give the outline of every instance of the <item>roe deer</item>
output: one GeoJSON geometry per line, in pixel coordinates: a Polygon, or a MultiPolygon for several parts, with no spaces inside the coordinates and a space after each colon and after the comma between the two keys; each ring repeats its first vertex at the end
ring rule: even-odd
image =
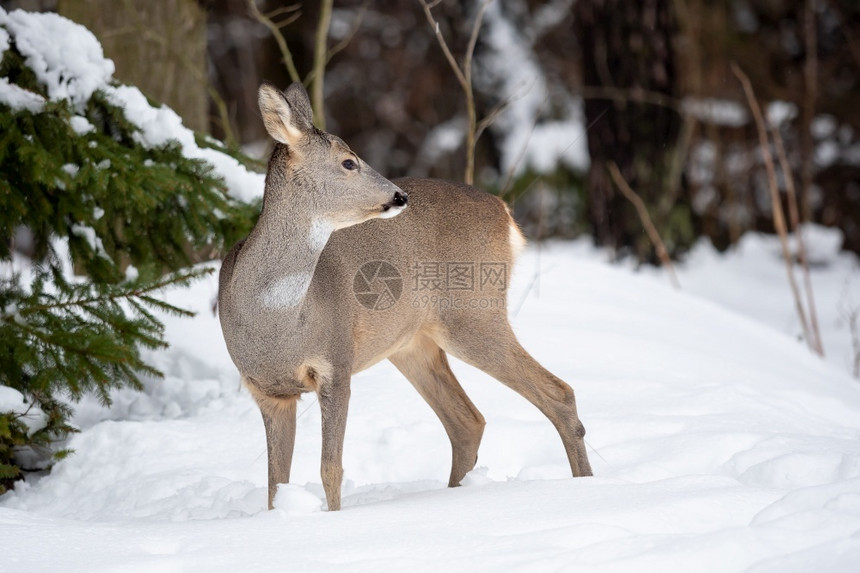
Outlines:
{"type": "Polygon", "coordinates": [[[314,128],[308,95],[299,83],[282,92],[267,83],[259,89],[259,106],[266,129],[277,142],[268,165],[262,211],[252,232],[229,252],[221,267],[219,295],[220,318],[227,347],[244,383],[261,410],[267,440],[269,509],[279,483],[289,482],[296,427],[296,401],[303,392],[317,392],[322,421],[321,475],[329,511],[341,507],[342,453],[352,375],[388,358],[407,378],[439,417],[452,444],[453,456],[449,486],[456,486],[475,465],[485,421],[451,372],[446,352],[488,373],[526,398],[546,415],[559,432],[574,476],[591,475],[572,388],[539,365],[519,344],[506,317],[505,292],[516,253],[525,241],[501,199],[469,186],[435,180],[407,178],[391,183],[355,155],[341,139],[314,128]]]}

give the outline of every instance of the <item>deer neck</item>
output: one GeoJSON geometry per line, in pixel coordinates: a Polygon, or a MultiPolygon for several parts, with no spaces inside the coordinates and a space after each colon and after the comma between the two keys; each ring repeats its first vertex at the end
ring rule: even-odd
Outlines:
{"type": "Polygon", "coordinates": [[[281,209],[264,209],[254,229],[242,249],[241,260],[236,264],[246,267],[232,275],[244,283],[240,287],[248,293],[259,311],[265,312],[298,313],[304,302],[320,255],[334,229],[325,219],[308,215],[300,209],[291,209],[288,213],[281,209]]]}

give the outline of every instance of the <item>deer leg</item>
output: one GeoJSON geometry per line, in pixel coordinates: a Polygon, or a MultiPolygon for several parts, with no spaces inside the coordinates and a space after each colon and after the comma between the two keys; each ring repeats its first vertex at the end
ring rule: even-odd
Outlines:
{"type": "Polygon", "coordinates": [[[418,334],[408,347],[392,355],[388,358],[410,382],[433,410],[443,424],[452,446],[452,467],[448,485],[452,487],[458,486],[465,475],[474,467],[485,424],[484,418],[467,396],[451,370],[444,352],[438,345],[425,335],[418,334]]]}
{"type": "Polygon", "coordinates": [[[561,437],[574,477],[592,475],[584,443],[585,428],[578,417],[574,393],[571,387],[545,369],[520,345],[506,320],[488,320],[483,324],[472,315],[468,323],[464,322],[459,328],[450,328],[447,334],[438,341],[443,348],[451,354],[489,374],[517,392],[537,407],[553,424],[561,437]]]}
{"type": "Polygon", "coordinates": [[[319,386],[317,392],[321,410],[322,424],[322,440],[321,477],[326,496],[329,511],[336,511],[341,509],[341,485],[343,474],[342,459],[350,390],[350,374],[346,373],[335,373],[330,380],[319,380],[319,386]]]}
{"type": "Polygon", "coordinates": [[[272,510],[278,484],[289,483],[290,471],[295,441],[297,398],[274,398],[264,397],[257,400],[261,411],[266,433],[268,461],[268,508],[272,510]]]}

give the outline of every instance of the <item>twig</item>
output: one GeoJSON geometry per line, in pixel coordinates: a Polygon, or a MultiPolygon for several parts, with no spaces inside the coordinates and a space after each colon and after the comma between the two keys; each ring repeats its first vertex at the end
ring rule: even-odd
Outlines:
{"type": "MultiPolygon", "coordinates": [[[[494,0],[482,0],[474,21],[462,68],[457,62],[450,50],[440,30],[439,24],[432,15],[431,8],[436,6],[438,2],[429,3],[425,0],[419,0],[423,8],[429,24],[434,31],[435,36],[449,64],[464,92],[468,119],[468,126],[466,134],[466,164],[464,176],[464,181],[471,185],[474,180],[474,161],[477,139],[476,134],[478,130],[471,74],[474,51],[484,14],[487,8],[494,0]]],[[[486,128],[487,124],[482,127],[482,131],[486,128]]]]}
{"type": "MultiPolygon", "coordinates": [[[[326,60],[326,66],[332,60],[334,56],[347,47],[352,40],[359,29],[370,0],[365,0],[360,7],[357,15],[354,19],[349,31],[343,39],[327,51],[326,60]]],[[[304,78],[303,83],[306,85],[310,84],[315,78],[316,70],[312,69],[304,78]]]]}
{"type": "MultiPolygon", "coordinates": [[[[500,191],[499,195],[503,200],[507,201],[508,191],[508,186],[513,180],[513,176],[526,151],[528,144],[528,140],[521,150],[516,161],[513,166],[509,169],[505,183],[500,191]]],[[[602,112],[587,125],[584,134],[579,135],[572,139],[570,143],[563,149],[560,155],[563,155],[575,144],[608,112],[610,108],[606,107],[602,112]]],[[[540,175],[535,175],[529,183],[517,197],[513,198],[512,202],[518,198],[527,194],[540,179],[540,175]]],[[[536,118],[529,136],[529,140],[537,122],[536,118]]]]}
{"type": "Polygon", "coordinates": [[[652,221],[645,205],[641,198],[635,193],[624,178],[615,162],[610,161],[607,166],[611,176],[616,185],[628,200],[633,204],[636,209],[640,219],[651,241],[654,246],[662,265],[666,268],[671,282],[676,289],[681,289],[680,285],[672,263],[664,244],[657,230],[652,221]]]}
{"type": "Polygon", "coordinates": [[[251,14],[257,21],[261,23],[269,29],[273,35],[278,45],[292,82],[300,82],[301,79],[295,66],[291,52],[280,29],[298,18],[300,14],[298,11],[299,4],[279,9],[278,13],[286,11],[296,11],[295,16],[289,18],[276,24],[270,17],[271,15],[266,15],[261,13],[256,3],[256,0],[247,0],[247,4],[251,14]]]}
{"type": "Polygon", "coordinates": [[[798,247],[798,261],[801,266],[807,307],[809,311],[810,327],[812,339],[810,342],[814,349],[819,355],[824,356],[824,350],[817,318],[807,254],[800,224],[798,204],[793,175],[786,155],[782,139],[777,126],[771,126],[771,131],[780,165],[783,172],[788,198],[789,216],[793,232],[796,238],[798,247]]]}
{"type": "MultiPolygon", "coordinates": [[[[83,307],[90,304],[111,300],[121,300],[142,297],[150,293],[184,281],[192,280],[212,273],[213,269],[207,269],[196,275],[187,273],[169,276],[150,285],[126,291],[102,293],[96,296],[88,296],[84,298],[63,300],[57,300],[56,302],[40,304],[26,307],[17,311],[22,317],[38,312],[42,312],[56,308],[83,307]]],[[[14,315],[0,315],[3,320],[14,322],[14,315]]]]}
{"type": "Polygon", "coordinates": [[[324,72],[327,61],[327,38],[331,20],[333,0],[322,0],[320,7],[320,13],[317,25],[313,65],[313,78],[311,88],[311,98],[315,124],[320,130],[325,130],[324,95],[324,72]]]}
{"type": "Polygon", "coordinates": [[[806,55],[803,60],[803,119],[800,132],[801,165],[800,178],[800,204],[802,221],[812,221],[812,208],[809,202],[809,191],[812,186],[812,176],[814,145],[812,138],[812,121],[815,116],[815,101],[818,97],[818,36],[815,23],[815,0],[806,0],[803,15],[803,35],[806,46],[806,55]]]}
{"type": "Polygon", "coordinates": [[[815,0],[806,0],[804,12],[804,36],[806,53],[803,68],[804,87],[801,132],[801,146],[802,156],[800,198],[802,221],[809,221],[812,217],[809,195],[813,177],[813,162],[814,146],[811,130],[811,124],[814,118],[818,88],[817,84],[818,80],[817,36],[815,10],[815,0]]]}
{"type": "Polygon", "coordinates": [[[848,312],[846,317],[852,341],[853,359],[853,368],[852,373],[855,378],[860,378],[860,326],[857,325],[860,323],[860,309],[855,308],[848,312]]]}
{"type": "Polygon", "coordinates": [[[638,88],[621,88],[609,86],[583,86],[577,89],[584,99],[603,99],[610,100],[620,103],[627,103],[632,102],[648,104],[671,109],[682,115],[688,114],[683,108],[682,101],[677,98],[658,92],[646,90],[638,88]]]}
{"type": "MultiPolygon", "coordinates": [[[[514,162],[509,168],[504,183],[501,188],[500,195],[504,200],[507,195],[509,186],[513,183],[514,176],[527,151],[533,134],[536,129],[537,124],[545,106],[547,105],[549,96],[547,94],[534,116],[528,135],[514,162]]],[[[530,183],[529,188],[537,181],[537,176],[535,180],[530,183]]],[[[578,137],[573,140],[575,142],[578,137]]]]}
{"type": "Polygon", "coordinates": [[[326,61],[329,62],[336,54],[345,49],[354,37],[360,27],[367,9],[370,0],[365,0],[358,9],[358,13],[352,23],[349,31],[345,37],[331,48],[328,52],[326,61]]]}
{"type": "Polygon", "coordinates": [[[860,66],[860,43],[857,42],[855,34],[850,27],[851,25],[850,20],[847,20],[838,3],[834,0],[828,0],[827,4],[830,11],[836,15],[839,21],[838,24],[842,31],[842,35],[857,66],[860,66]]]}
{"type": "Polygon", "coordinates": [[[768,177],[775,229],[779,237],[788,280],[805,340],[812,350],[816,350],[813,346],[807,319],[792,268],[792,260],[788,244],[786,224],[780,200],[775,168],[769,146],[765,124],[760,107],[756,99],[749,79],[736,63],[732,61],[731,66],[732,71],[741,83],[756,123],[760,145],[768,177]]]}

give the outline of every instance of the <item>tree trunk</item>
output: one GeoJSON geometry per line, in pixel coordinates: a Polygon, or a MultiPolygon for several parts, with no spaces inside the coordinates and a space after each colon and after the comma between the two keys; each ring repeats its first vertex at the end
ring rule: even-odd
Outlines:
{"type": "Polygon", "coordinates": [[[664,196],[673,188],[683,195],[683,186],[669,181],[672,162],[681,126],[679,113],[669,106],[634,102],[646,92],[653,92],[677,99],[679,85],[673,41],[678,27],[672,8],[672,0],[646,0],[642,2],[629,2],[622,0],[578,0],[575,4],[574,26],[583,57],[583,82],[585,86],[614,90],[625,97],[609,99],[587,98],[585,104],[586,123],[591,126],[587,134],[591,164],[588,180],[589,214],[596,243],[620,249],[631,246],[640,258],[654,260],[653,252],[634,207],[614,188],[606,166],[608,162],[615,162],[630,185],[644,201],[658,230],[673,253],[693,238],[688,209],[679,210],[676,198],[664,196]]]}
{"type": "Polygon", "coordinates": [[[206,48],[206,18],[196,0],[58,0],[58,12],[90,29],[101,42],[106,56],[114,61],[116,68],[115,77],[125,83],[136,86],[146,95],[156,101],[165,103],[182,117],[185,125],[197,131],[208,132],[208,108],[206,48]]]}

